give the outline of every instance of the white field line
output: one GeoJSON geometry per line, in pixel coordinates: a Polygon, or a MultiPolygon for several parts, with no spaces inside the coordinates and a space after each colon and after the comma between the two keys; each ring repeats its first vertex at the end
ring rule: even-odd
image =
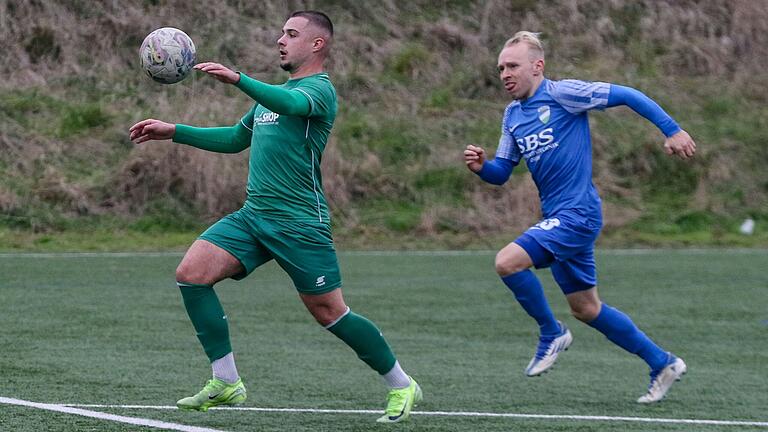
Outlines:
{"type": "Polygon", "coordinates": [[[41,403],[11,398],[0,397],[0,404],[4,404],[28,407],[33,408],[70,414],[133,425],[186,432],[225,432],[221,430],[192,426],[148,419],[116,415],[93,411],[62,405],[41,403]]]}
{"type": "MultiPolygon", "coordinates": [[[[8,252],[0,254],[0,259],[5,258],[108,258],[179,257],[183,256],[184,252],[42,252],[8,252]]],[[[671,253],[696,255],[721,254],[756,254],[763,253],[768,254],[768,249],[758,248],[752,249],[748,248],[718,249],[714,248],[666,249],[598,249],[596,254],[614,256],[650,255],[662,253],[671,253]]],[[[482,256],[495,254],[497,250],[437,250],[431,251],[407,250],[401,251],[393,250],[385,251],[340,251],[338,255],[345,256],[482,256]]]]}
{"type": "MultiPolygon", "coordinates": [[[[626,422],[703,425],[768,427],[768,422],[732,420],[684,419],[612,416],[564,415],[505,413],[447,411],[411,411],[413,415],[459,417],[502,418],[561,420],[599,421],[612,422],[626,422]]],[[[228,410],[262,412],[289,413],[347,414],[371,414],[380,415],[382,410],[354,410],[332,409],[292,408],[233,407],[218,407],[211,410],[228,410]]],[[[173,410],[178,409],[174,406],[131,405],[65,404],[64,406],[96,408],[142,409],[173,410]]]]}

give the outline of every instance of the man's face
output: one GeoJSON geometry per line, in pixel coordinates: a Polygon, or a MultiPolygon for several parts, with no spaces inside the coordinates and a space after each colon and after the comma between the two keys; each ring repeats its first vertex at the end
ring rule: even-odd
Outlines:
{"type": "Polygon", "coordinates": [[[314,33],[310,27],[309,20],[303,17],[293,17],[288,19],[282,29],[282,36],[277,40],[280,56],[280,64],[281,68],[289,72],[293,72],[303,65],[313,53],[314,33]]]}
{"type": "Polygon", "coordinates": [[[524,43],[520,43],[504,48],[499,55],[498,68],[501,80],[506,90],[515,100],[524,99],[532,95],[535,78],[543,72],[543,59],[531,60],[528,45],[524,43]]]}

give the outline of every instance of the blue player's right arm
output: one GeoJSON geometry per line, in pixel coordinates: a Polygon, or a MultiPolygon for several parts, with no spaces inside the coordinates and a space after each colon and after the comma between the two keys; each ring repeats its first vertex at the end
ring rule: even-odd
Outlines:
{"type": "Polygon", "coordinates": [[[484,148],[469,145],[464,153],[465,161],[469,169],[477,174],[480,178],[489,183],[496,185],[502,185],[508,180],[515,166],[520,162],[521,156],[520,152],[514,137],[504,124],[510,111],[511,103],[506,109],[502,120],[501,135],[494,159],[490,160],[486,160],[484,148]]]}
{"type": "Polygon", "coordinates": [[[481,147],[470,145],[465,149],[464,154],[465,162],[468,168],[486,182],[497,185],[501,185],[506,182],[509,178],[517,161],[503,157],[508,153],[504,153],[509,146],[505,145],[506,140],[502,137],[499,148],[497,150],[495,159],[486,161],[485,150],[481,147]]]}
{"type": "Polygon", "coordinates": [[[476,173],[480,178],[489,183],[497,185],[502,185],[508,180],[513,170],[514,166],[513,162],[507,159],[499,157],[492,160],[488,160],[484,162],[480,171],[476,173]]]}

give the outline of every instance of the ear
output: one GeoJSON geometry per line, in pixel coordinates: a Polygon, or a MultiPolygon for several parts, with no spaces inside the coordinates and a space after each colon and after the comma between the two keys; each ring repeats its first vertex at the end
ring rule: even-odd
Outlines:
{"type": "Polygon", "coordinates": [[[537,76],[543,74],[544,68],[545,63],[543,59],[538,59],[533,62],[533,71],[535,76],[537,76]]]}
{"type": "Polygon", "coordinates": [[[322,50],[325,47],[326,43],[325,39],[318,37],[313,40],[312,49],[313,52],[317,52],[322,50]]]}

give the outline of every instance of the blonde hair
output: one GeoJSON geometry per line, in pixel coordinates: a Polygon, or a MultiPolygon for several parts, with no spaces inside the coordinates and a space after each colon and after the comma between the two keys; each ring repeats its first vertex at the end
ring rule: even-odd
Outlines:
{"type": "Polygon", "coordinates": [[[505,42],[504,47],[505,48],[521,43],[525,43],[529,48],[531,56],[544,58],[544,51],[542,43],[539,37],[541,33],[536,33],[528,31],[519,31],[511,38],[505,42]]]}

